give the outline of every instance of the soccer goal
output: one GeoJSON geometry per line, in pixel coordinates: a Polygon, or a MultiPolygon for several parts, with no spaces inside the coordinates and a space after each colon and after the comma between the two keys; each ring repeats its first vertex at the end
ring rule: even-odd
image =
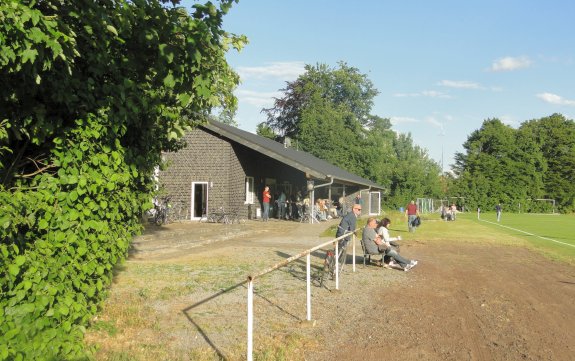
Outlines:
{"type": "Polygon", "coordinates": [[[533,200],[531,212],[534,213],[548,213],[555,214],[555,199],[547,199],[543,198],[541,199],[535,199],[533,200]]]}

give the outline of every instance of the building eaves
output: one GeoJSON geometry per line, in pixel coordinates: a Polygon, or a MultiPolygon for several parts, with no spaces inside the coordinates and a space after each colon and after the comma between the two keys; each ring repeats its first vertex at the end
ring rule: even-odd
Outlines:
{"type": "Polygon", "coordinates": [[[373,189],[385,189],[382,186],[344,170],[331,164],[308,153],[291,148],[275,141],[210,119],[210,122],[201,126],[222,136],[295,168],[305,173],[310,177],[320,180],[327,180],[332,178],[339,183],[364,186],[373,189]]]}

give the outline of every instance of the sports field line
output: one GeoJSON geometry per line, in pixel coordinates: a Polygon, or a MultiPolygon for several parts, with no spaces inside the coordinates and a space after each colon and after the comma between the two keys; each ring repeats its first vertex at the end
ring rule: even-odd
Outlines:
{"type": "Polygon", "coordinates": [[[531,233],[518,229],[503,225],[498,223],[485,220],[481,219],[478,219],[481,221],[500,226],[505,228],[523,233],[528,235],[537,237],[546,240],[565,245],[572,247],[575,247],[575,245],[559,241],[546,237],[541,236],[531,233]]]}

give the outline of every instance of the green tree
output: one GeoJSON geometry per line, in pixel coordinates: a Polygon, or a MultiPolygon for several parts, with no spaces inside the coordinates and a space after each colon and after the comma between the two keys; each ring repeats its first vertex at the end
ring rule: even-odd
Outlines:
{"type": "Polygon", "coordinates": [[[141,229],[139,220],[144,210],[150,207],[153,168],[160,163],[160,151],[179,149],[178,138],[184,131],[208,115],[213,107],[235,108],[236,102],[232,92],[239,79],[225,61],[225,52],[232,46],[238,48],[245,39],[221,30],[222,18],[234,1],[222,0],[218,7],[210,3],[194,5],[191,15],[175,1],[169,6],[158,0],[139,0],[63,1],[5,0],[0,3],[0,84],[0,151],[0,335],[0,360],[76,359],[83,354],[82,339],[84,329],[102,301],[111,282],[113,266],[126,257],[130,238],[141,229]]]}
{"type": "Polygon", "coordinates": [[[293,82],[287,82],[286,88],[279,90],[285,93],[283,97],[274,99],[274,107],[262,110],[267,117],[267,124],[280,134],[294,138],[298,137],[301,131],[302,113],[314,99],[323,99],[332,104],[337,108],[346,111],[345,126],[354,131],[358,131],[360,127],[368,122],[374,98],[378,93],[369,79],[356,68],[348,66],[345,62],[340,62],[337,68],[333,69],[324,64],[319,64],[315,66],[305,65],[305,73],[293,82]]]}
{"type": "Polygon", "coordinates": [[[396,162],[393,168],[391,183],[391,190],[389,200],[390,205],[396,207],[403,206],[410,200],[419,197],[438,197],[441,193],[440,174],[441,170],[438,164],[430,158],[425,150],[413,144],[413,141],[410,134],[400,134],[393,140],[393,148],[395,152],[396,162]]]}
{"type": "Polygon", "coordinates": [[[309,104],[302,112],[300,123],[299,143],[301,149],[317,156],[333,164],[335,164],[351,172],[363,175],[362,169],[361,148],[360,138],[356,132],[346,126],[345,120],[349,115],[345,106],[341,104],[332,103],[328,101],[318,92],[311,97],[309,104]]]}
{"type": "Polygon", "coordinates": [[[340,62],[335,70],[323,64],[305,67],[306,71],[296,80],[287,84],[283,97],[275,99],[274,107],[262,110],[267,116],[267,125],[277,132],[297,139],[302,149],[349,171],[388,187],[391,192],[388,199],[389,205],[394,207],[415,196],[432,196],[439,193],[439,166],[428,157],[425,151],[414,145],[410,136],[398,136],[391,128],[391,122],[387,119],[371,114],[374,99],[378,92],[365,74],[361,74],[357,69],[340,62]]]}
{"type": "Polygon", "coordinates": [[[497,203],[502,203],[509,209],[518,209],[519,204],[526,204],[527,200],[541,197],[543,188],[542,173],[544,166],[543,159],[538,147],[528,132],[520,132],[504,124],[499,119],[489,119],[483,122],[482,127],[471,134],[463,146],[467,153],[456,153],[456,162],[453,169],[458,178],[453,191],[466,198],[466,204],[471,208],[493,209],[497,203]]]}
{"type": "Polygon", "coordinates": [[[256,130],[256,134],[257,134],[263,137],[273,140],[277,140],[278,136],[273,130],[273,129],[264,122],[257,124],[256,130]]]}
{"type": "Polygon", "coordinates": [[[545,193],[543,197],[555,199],[558,205],[563,211],[570,212],[575,211],[575,184],[573,181],[575,178],[575,121],[566,119],[562,114],[554,114],[550,116],[525,122],[519,127],[519,131],[524,132],[529,136],[535,139],[537,145],[541,151],[543,160],[545,166],[541,168],[543,176],[545,193]]]}

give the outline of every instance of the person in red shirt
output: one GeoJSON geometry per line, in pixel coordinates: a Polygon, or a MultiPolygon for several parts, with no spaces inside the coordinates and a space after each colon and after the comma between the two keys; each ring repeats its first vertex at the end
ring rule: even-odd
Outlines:
{"type": "Polygon", "coordinates": [[[407,216],[408,220],[408,226],[409,232],[414,232],[417,227],[417,226],[413,224],[413,223],[418,216],[419,216],[419,212],[418,211],[417,206],[413,200],[411,200],[411,202],[406,206],[405,215],[407,216]]]}
{"type": "Polygon", "coordinates": [[[262,220],[264,221],[268,221],[269,219],[269,213],[271,197],[271,194],[268,186],[265,186],[262,195],[263,209],[262,220]]]}

